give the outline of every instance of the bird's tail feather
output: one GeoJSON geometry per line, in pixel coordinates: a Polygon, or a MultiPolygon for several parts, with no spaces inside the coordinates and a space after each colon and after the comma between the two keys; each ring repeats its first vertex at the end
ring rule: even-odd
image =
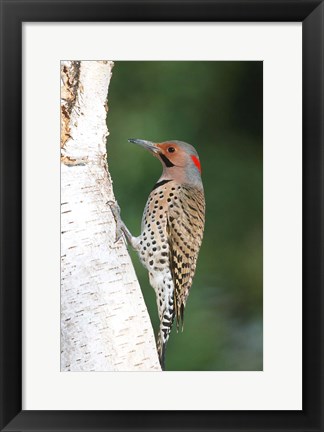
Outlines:
{"type": "Polygon", "coordinates": [[[157,349],[160,363],[162,370],[165,370],[165,355],[167,343],[171,330],[174,319],[175,314],[173,313],[170,319],[170,321],[161,321],[160,326],[157,338],[157,349]],[[166,322],[168,322],[168,325],[166,325],[166,322]]]}
{"type": "Polygon", "coordinates": [[[165,359],[166,343],[163,342],[159,332],[157,346],[157,348],[159,359],[160,364],[162,371],[165,371],[165,359]]]}
{"type": "Polygon", "coordinates": [[[185,304],[183,303],[182,302],[178,308],[176,305],[176,323],[177,333],[181,327],[181,329],[182,333],[184,329],[184,320],[185,304]]]}

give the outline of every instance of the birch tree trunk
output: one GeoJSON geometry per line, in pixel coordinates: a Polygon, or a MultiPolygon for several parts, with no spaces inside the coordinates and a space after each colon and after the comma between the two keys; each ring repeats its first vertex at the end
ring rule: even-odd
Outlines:
{"type": "Polygon", "coordinates": [[[115,201],[106,156],[106,140],[108,133],[106,122],[108,107],[107,100],[109,83],[111,78],[113,63],[108,61],[66,61],[61,63],[61,371],[105,371],[160,370],[151,323],[135,273],[123,239],[115,243],[115,222],[107,201],[115,201]]]}

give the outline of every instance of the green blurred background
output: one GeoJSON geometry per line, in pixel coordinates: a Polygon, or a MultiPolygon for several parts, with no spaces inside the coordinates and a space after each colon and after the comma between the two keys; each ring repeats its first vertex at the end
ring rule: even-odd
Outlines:
{"type": "MultiPolygon", "coordinates": [[[[121,208],[123,220],[134,236],[139,235],[142,215],[147,198],[161,171],[160,162],[143,149],[127,142],[127,138],[139,138],[159,142],[175,139],[187,142],[195,146],[200,156],[206,200],[206,221],[204,238],[198,261],[196,273],[186,307],[184,332],[177,333],[174,325],[167,348],[166,359],[166,370],[217,371],[263,370],[262,309],[263,301],[262,270],[263,161],[262,125],[263,121],[263,62],[122,62],[116,61],[109,90],[109,104],[108,125],[110,133],[108,140],[108,160],[115,194],[121,208]]],[[[140,263],[136,253],[130,252],[155,331],[159,328],[154,291],[149,284],[147,272],[140,263]]]]}

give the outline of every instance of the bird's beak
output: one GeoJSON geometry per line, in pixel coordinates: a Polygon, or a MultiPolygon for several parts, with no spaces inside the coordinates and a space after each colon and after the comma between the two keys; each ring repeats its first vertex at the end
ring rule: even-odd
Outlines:
{"type": "Polygon", "coordinates": [[[159,149],[155,143],[149,141],[138,139],[128,139],[129,142],[139,145],[155,154],[159,153],[159,149]]]}

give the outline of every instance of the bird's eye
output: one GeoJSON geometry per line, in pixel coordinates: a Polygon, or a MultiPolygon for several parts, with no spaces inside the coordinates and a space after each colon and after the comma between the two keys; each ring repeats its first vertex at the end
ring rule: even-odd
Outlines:
{"type": "Polygon", "coordinates": [[[167,149],[169,153],[171,153],[175,152],[175,148],[173,147],[168,147],[168,149],[167,149]]]}

